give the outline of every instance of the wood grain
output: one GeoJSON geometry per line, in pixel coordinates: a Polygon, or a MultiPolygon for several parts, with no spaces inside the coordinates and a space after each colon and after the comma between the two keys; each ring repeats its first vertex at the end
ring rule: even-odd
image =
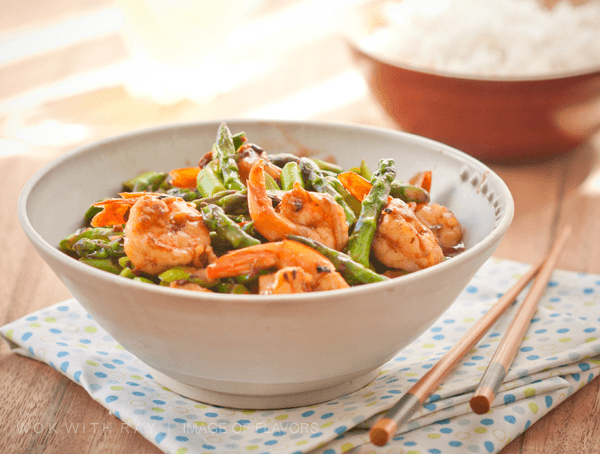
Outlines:
{"type": "MultiPolygon", "coordinates": [[[[4,341],[0,346],[0,421],[0,453],[75,453],[90,452],[97,453],[132,452],[155,453],[161,452],[132,429],[123,427],[119,419],[111,415],[88,395],[85,390],[58,372],[44,364],[12,354],[4,341]]],[[[0,158],[0,174],[3,180],[3,190],[5,215],[0,216],[0,230],[4,233],[0,238],[0,299],[0,326],[32,312],[70,297],[69,292],[33,249],[21,229],[17,217],[17,198],[23,185],[40,168],[47,162],[48,158],[21,156],[0,158]]]]}

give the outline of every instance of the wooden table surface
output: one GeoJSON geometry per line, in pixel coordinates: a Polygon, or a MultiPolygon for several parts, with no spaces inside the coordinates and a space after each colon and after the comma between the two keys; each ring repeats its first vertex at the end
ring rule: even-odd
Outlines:
{"type": "MultiPolygon", "coordinates": [[[[0,326],[32,312],[71,297],[66,289],[34,251],[19,226],[16,211],[18,194],[27,180],[48,161],[72,148],[117,133],[173,122],[242,117],[261,117],[332,120],[395,128],[393,124],[370,95],[343,40],[335,32],[334,14],[317,10],[325,3],[289,0],[265,0],[254,16],[264,36],[255,39],[252,48],[237,50],[256,63],[225,92],[205,104],[182,99],[166,105],[133,96],[124,88],[131,73],[131,54],[125,44],[120,26],[112,20],[120,14],[111,0],[66,0],[30,2],[26,7],[21,0],[4,0],[0,20],[0,189],[3,197],[0,233],[0,326]],[[105,24],[96,31],[75,26],[81,17],[105,24]],[[285,31],[276,25],[293,17],[295,21],[285,31]],[[61,41],[53,38],[58,32],[73,38],[61,41]],[[296,30],[309,30],[307,34],[297,34],[296,30]]],[[[123,430],[120,421],[87,395],[83,389],[47,365],[12,354],[4,343],[0,349],[0,453],[159,453],[158,449],[132,430],[123,430]],[[21,433],[18,429],[22,424],[44,428],[38,433],[21,433]],[[76,433],[52,429],[65,427],[65,423],[87,428],[76,433]]],[[[578,149],[544,163],[515,166],[490,165],[510,187],[517,205],[514,221],[494,256],[530,263],[543,255],[559,229],[569,222],[575,229],[557,266],[562,269],[600,274],[600,135],[578,149]]],[[[596,378],[502,449],[503,454],[545,452],[578,453],[600,452],[600,380],[596,378]]]]}

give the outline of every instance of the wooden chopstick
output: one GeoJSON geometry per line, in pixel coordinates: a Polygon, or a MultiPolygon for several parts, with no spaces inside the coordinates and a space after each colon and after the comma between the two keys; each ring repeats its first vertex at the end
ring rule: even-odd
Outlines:
{"type": "Polygon", "coordinates": [[[488,412],[522,341],[524,335],[530,325],[531,319],[536,309],[538,302],[544,291],[568,237],[572,231],[571,227],[567,226],[562,231],[552,248],[534,283],[508,328],[481,380],[479,385],[470,401],[471,408],[477,414],[484,414],[488,412]]]}
{"type": "Polygon", "coordinates": [[[384,446],[394,435],[399,427],[403,425],[437,388],[439,385],[471,350],[502,314],[514,301],[519,294],[535,275],[548,258],[545,257],[533,265],[519,280],[513,287],[506,292],[456,344],[408,391],[370,430],[370,436],[371,442],[378,446],[384,446]]]}

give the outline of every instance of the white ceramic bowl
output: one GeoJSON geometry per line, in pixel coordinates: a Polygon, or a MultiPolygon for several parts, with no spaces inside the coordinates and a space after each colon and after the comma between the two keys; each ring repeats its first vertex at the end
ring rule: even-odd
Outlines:
{"type": "Polygon", "coordinates": [[[336,291],[276,296],[205,294],[143,284],[91,268],[58,251],[58,241],[81,226],[83,213],[94,201],[118,193],[122,181],[147,170],[165,171],[194,164],[209,149],[216,138],[217,122],[162,127],[126,135],[89,145],[64,155],[38,172],[23,189],[18,207],[21,225],[35,248],[92,317],[123,346],[150,367],[158,381],[183,395],[217,405],[251,408],[271,408],[313,404],[354,391],[374,379],[382,365],[419,336],[452,304],[479,268],[493,253],[513,218],[514,204],[508,188],[494,172],[470,156],[432,140],[396,131],[352,125],[320,123],[267,121],[230,121],[231,131],[245,131],[251,142],[259,144],[269,152],[313,151],[318,156],[334,155],[345,169],[357,165],[364,157],[373,168],[382,157],[395,158],[399,179],[407,179],[419,170],[433,170],[432,199],[451,208],[464,227],[466,251],[455,258],[425,270],[386,282],[336,291]]]}

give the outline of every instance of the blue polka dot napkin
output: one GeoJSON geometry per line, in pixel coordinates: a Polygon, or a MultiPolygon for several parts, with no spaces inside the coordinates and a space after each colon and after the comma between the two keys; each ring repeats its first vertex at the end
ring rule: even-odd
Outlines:
{"type": "Polygon", "coordinates": [[[326,454],[347,452],[398,453],[496,452],[600,372],[600,275],[555,271],[515,360],[489,413],[480,417],[471,412],[468,402],[516,310],[517,304],[494,326],[429,400],[387,446],[379,448],[369,443],[368,432],[370,425],[408,390],[520,276],[529,265],[491,258],[481,269],[455,303],[427,332],[385,365],[377,379],[363,389],[330,402],[302,408],[263,411],[236,410],[208,405],[182,397],[157,383],[147,371],[143,363],[116,343],[73,299],[39,311],[0,328],[0,332],[14,352],[48,364],[85,388],[87,392],[130,428],[137,431],[166,453],[302,453],[310,451],[326,454]]]}

